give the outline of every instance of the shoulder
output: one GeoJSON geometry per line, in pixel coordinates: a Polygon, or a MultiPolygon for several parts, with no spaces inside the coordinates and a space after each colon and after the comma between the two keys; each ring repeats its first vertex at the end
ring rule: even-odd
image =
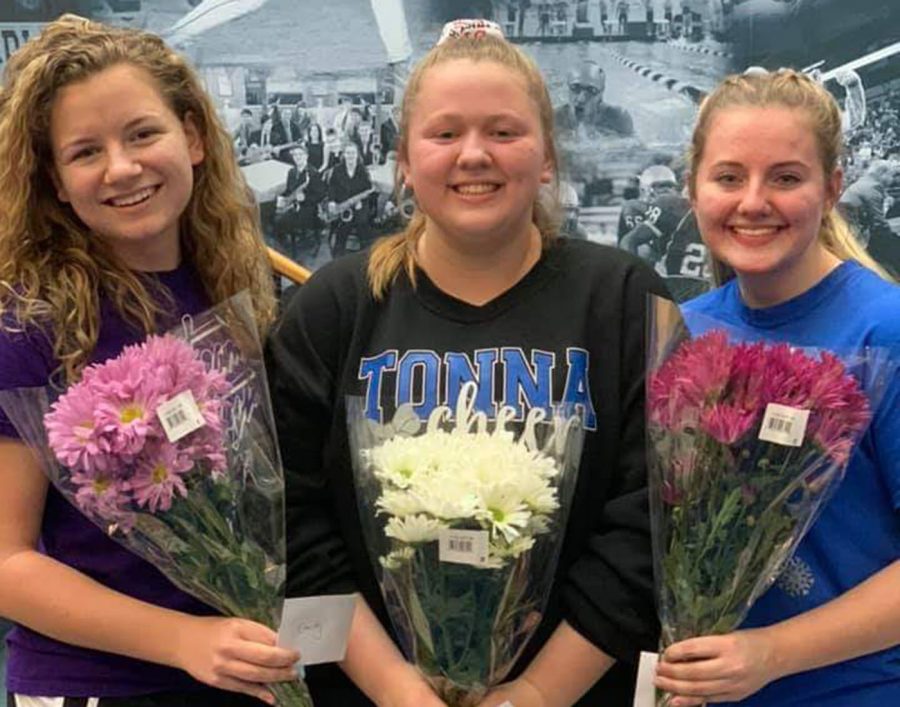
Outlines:
{"type": "Polygon", "coordinates": [[[621,249],[584,240],[560,239],[548,253],[548,259],[551,266],[563,270],[566,277],[570,278],[574,286],[580,279],[588,280],[593,289],[607,293],[617,289],[628,292],[636,291],[649,292],[669,296],[662,280],[649,264],[640,257],[621,249]]]}
{"type": "Polygon", "coordinates": [[[345,255],[328,263],[316,270],[307,282],[299,287],[292,296],[275,327],[274,334],[287,333],[298,327],[311,331],[325,332],[332,331],[349,319],[353,319],[361,303],[370,299],[367,274],[368,251],[345,255]]]}
{"type": "Polygon", "coordinates": [[[684,313],[693,314],[710,315],[719,314],[725,309],[728,298],[730,288],[734,286],[732,281],[681,304],[681,308],[684,313]]]}
{"type": "Polygon", "coordinates": [[[854,316],[861,317],[868,322],[873,339],[870,343],[874,345],[883,345],[900,346],[900,285],[885,280],[873,272],[862,266],[855,266],[845,282],[841,293],[842,307],[848,314],[852,312],[854,316]]]}
{"type": "Polygon", "coordinates": [[[36,325],[23,325],[10,313],[1,313],[0,318],[0,390],[23,387],[45,386],[56,366],[52,351],[52,345],[48,333],[36,325]]]}

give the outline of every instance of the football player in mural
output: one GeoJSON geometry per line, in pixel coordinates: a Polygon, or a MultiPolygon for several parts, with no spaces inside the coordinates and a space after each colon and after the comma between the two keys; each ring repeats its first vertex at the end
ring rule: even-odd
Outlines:
{"type": "MultiPolygon", "coordinates": [[[[849,354],[875,346],[895,360],[900,356],[900,289],[865,251],[834,207],[841,193],[842,116],[833,96],[812,78],[790,69],[768,74],[729,77],[702,103],[692,141],[691,195],[700,230],[725,284],[685,305],[689,313],[707,315],[757,338],[849,354]]],[[[895,369],[885,380],[885,394],[862,441],[850,458],[845,478],[798,546],[776,583],[754,603],[741,629],[726,635],[696,637],[668,646],[658,667],[656,686],[675,695],[668,703],[674,707],[736,702],[745,707],[886,707],[900,697],[900,449],[900,375],[895,369]]]]}
{"type": "Polygon", "coordinates": [[[876,160],[869,165],[861,177],[844,191],[839,202],[839,208],[854,230],[861,243],[875,259],[896,276],[900,273],[900,233],[895,232],[885,216],[893,202],[888,190],[896,186],[900,173],[900,163],[895,160],[876,160]]]}
{"type": "Polygon", "coordinates": [[[564,135],[571,135],[577,138],[593,138],[599,136],[631,136],[634,132],[632,118],[624,108],[610,105],[603,101],[606,83],[605,72],[596,62],[589,60],[582,63],[580,68],[573,70],[568,80],[569,102],[557,109],[555,116],[556,126],[564,135]]]}
{"type": "Polygon", "coordinates": [[[561,181],[559,186],[560,196],[560,201],[563,211],[563,223],[561,229],[561,234],[571,238],[586,240],[588,239],[588,234],[579,222],[579,214],[580,210],[578,194],[575,189],[570,183],[561,181]]]}
{"type": "Polygon", "coordinates": [[[619,224],[632,218],[633,228],[622,235],[619,246],[643,257],[654,263],[657,271],[667,279],[667,285],[676,301],[684,301],[705,292],[709,287],[711,275],[708,268],[706,247],[701,239],[689,200],[681,194],[674,171],[664,165],[652,165],[641,173],[639,180],[642,199],[623,204],[623,214],[619,224]],[[636,212],[639,207],[643,208],[643,212],[636,212]]]}
{"type": "Polygon", "coordinates": [[[509,680],[478,703],[482,707],[552,707],[575,704],[631,707],[635,664],[640,647],[658,643],[653,596],[644,445],[644,318],[648,293],[664,293],[662,281],[645,263],[624,251],[558,235],[558,205],[537,196],[555,184],[557,165],[550,99],[540,70],[525,53],[480,22],[470,34],[459,30],[430,51],[410,74],[404,97],[397,163],[404,182],[415,194],[414,212],[405,230],[378,241],[370,252],[347,255],[316,271],[294,296],[268,346],[267,361],[287,483],[288,593],[360,592],[345,659],[339,666],[308,667],[307,679],[317,707],[361,707],[372,703],[402,707],[442,707],[443,703],[393,643],[383,598],[361,534],[348,441],[345,395],[364,396],[371,419],[389,421],[397,407],[410,402],[426,418],[436,405],[455,405],[462,380],[478,381],[477,406],[492,420],[504,400],[526,412],[568,401],[584,409],[585,445],[561,558],[554,576],[549,606],[509,680]]]}

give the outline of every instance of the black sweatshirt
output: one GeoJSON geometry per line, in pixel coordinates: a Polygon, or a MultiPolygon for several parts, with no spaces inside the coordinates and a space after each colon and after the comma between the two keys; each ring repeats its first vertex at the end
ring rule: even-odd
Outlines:
{"type": "MultiPolygon", "coordinates": [[[[444,405],[467,373],[493,392],[494,404],[542,405],[566,401],[582,404],[587,432],[577,485],[555,583],[544,620],[511,678],[520,673],[562,619],[619,662],[580,704],[630,705],[637,651],[656,648],[658,628],[653,595],[644,445],[644,336],[647,293],[666,294],[660,278],[639,259],[616,249],[565,239],[549,247],[531,271],[512,288],[484,306],[472,306],[443,293],[418,269],[415,288],[402,273],[381,303],[372,299],[366,279],[366,253],[341,258],[322,268],[294,295],[267,345],[267,362],[287,485],[288,597],[360,591],[385,626],[390,627],[361,532],[346,432],[344,395],[370,395],[370,404],[390,408],[407,401],[444,405]]],[[[309,682],[318,707],[368,704],[334,665],[309,670],[309,682]]]]}

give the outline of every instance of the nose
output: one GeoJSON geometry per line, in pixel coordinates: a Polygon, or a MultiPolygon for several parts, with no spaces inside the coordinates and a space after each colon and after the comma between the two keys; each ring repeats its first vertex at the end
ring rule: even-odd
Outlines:
{"type": "Polygon", "coordinates": [[[738,211],[741,215],[750,216],[764,216],[771,212],[771,206],[768,199],[768,194],[764,184],[759,180],[750,180],[742,192],[738,207],[738,211]]]}
{"type": "Polygon", "coordinates": [[[107,160],[104,181],[108,184],[112,184],[138,176],[142,172],[142,167],[129,150],[120,145],[107,146],[107,160]]]}
{"type": "Polygon", "coordinates": [[[471,131],[464,136],[460,146],[460,150],[457,161],[460,167],[466,169],[475,169],[484,167],[490,164],[491,160],[488,143],[483,135],[476,131],[471,131]]]}

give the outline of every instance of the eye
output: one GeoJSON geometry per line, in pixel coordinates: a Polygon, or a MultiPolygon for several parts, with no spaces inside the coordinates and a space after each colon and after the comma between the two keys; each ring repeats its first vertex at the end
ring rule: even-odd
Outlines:
{"type": "Polygon", "coordinates": [[[719,174],[714,177],[714,181],[719,184],[727,187],[737,185],[740,180],[737,174],[729,172],[725,172],[719,174]]]}
{"type": "Polygon", "coordinates": [[[452,139],[455,135],[454,131],[448,129],[444,130],[435,131],[434,136],[435,138],[443,140],[447,140],[452,139]]]}
{"type": "Polygon", "coordinates": [[[159,130],[152,127],[142,127],[134,132],[132,138],[139,142],[148,140],[159,134],[159,130]]]}
{"type": "Polygon", "coordinates": [[[83,161],[95,155],[99,152],[99,148],[91,146],[80,148],[70,156],[70,161],[83,161]]]}
{"type": "Polygon", "coordinates": [[[788,173],[775,176],[775,182],[781,186],[791,187],[800,184],[802,180],[799,175],[788,173]]]}

